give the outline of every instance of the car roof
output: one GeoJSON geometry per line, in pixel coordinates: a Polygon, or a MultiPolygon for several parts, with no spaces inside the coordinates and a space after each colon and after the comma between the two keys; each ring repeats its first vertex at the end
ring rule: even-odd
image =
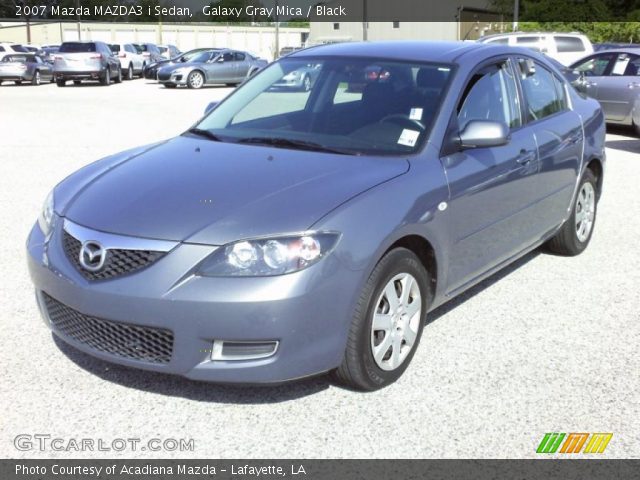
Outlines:
{"type": "MultiPolygon", "coordinates": [[[[597,55],[605,53],[631,53],[635,54],[640,55],[640,47],[616,47],[618,48],[604,49],[593,53],[597,55]]],[[[588,55],[591,56],[593,55],[588,55]]]]}
{"type": "Polygon", "coordinates": [[[337,56],[370,58],[405,61],[453,63],[460,57],[468,54],[479,55],[485,57],[504,54],[520,54],[531,55],[532,51],[524,47],[516,47],[497,44],[473,42],[427,41],[377,41],[375,42],[350,42],[329,44],[311,47],[288,54],[285,58],[301,58],[311,56],[337,56]]]}
{"type": "Polygon", "coordinates": [[[550,35],[571,36],[580,37],[584,37],[585,35],[579,32],[560,32],[529,31],[525,32],[510,32],[498,33],[484,36],[477,40],[480,42],[490,39],[503,37],[516,36],[531,36],[550,35]]]}

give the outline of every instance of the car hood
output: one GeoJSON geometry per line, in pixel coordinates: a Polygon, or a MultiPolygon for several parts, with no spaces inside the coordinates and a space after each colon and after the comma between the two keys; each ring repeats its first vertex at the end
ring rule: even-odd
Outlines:
{"type": "Polygon", "coordinates": [[[360,193],[408,171],[410,162],[399,158],[352,156],[217,142],[182,135],[167,142],[136,151],[127,159],[115,158],[105,159],[106,167],[100,168],[100,161],[83,175],[69,177],[57,189],[64,193],[64,205],[59,213],[74,222],[96,230],[125,235],[217,245],[244,238],[304,231],[333,209],[360,193]]]}
{"type": "Polygon", "coordinates": [[[203,63],[199,62],[185,62],[175,63],[171,62],[166,64],[160,65],[160,70],[167,72],[172,71],[179,68],[191,68],[197,65],[201,65],[203,63]]]}

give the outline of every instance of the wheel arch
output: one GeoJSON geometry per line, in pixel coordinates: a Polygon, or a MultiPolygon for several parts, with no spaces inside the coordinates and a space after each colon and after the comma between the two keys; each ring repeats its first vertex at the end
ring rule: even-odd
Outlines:
{"type": "Polygon", "coordinates": [[[587,163],[586,168],[592,172],[596,179],[596,189],[597,197],[599,198],[602,192],[603,181],[604,171],[604,167],[601,159],[595,157],[590,159],[587,163]]]}

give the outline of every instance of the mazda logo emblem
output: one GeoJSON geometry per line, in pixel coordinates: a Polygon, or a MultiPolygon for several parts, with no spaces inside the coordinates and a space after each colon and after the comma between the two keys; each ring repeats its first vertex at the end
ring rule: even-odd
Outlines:
{"type": "Polygon", "coordinates": [[[107,250],[97,241],[90,240],[84,242],[81,247],[79,255],[79,261],[81,266],[88,271],[95,272],[99,271],[103,266],[106,258],[107,250]]]}

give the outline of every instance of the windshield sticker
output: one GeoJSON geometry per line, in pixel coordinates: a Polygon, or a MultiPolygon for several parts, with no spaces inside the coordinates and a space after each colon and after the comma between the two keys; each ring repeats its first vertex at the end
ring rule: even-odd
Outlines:
{"type": "Polygon", "coordinates": [[[420,132],[418,131],[408,129],[404,129],[401,134],[397,142],[398,144],[407,146],[411,147],[415,146],[415,145],[420,134],[420,132]]]}
{"type": "Polygon", "coordinates": [[[410,119],[413,120],[418,120],[418,121],[422,120],[423,112],[423,108],[412,108],[410,112],[410,119]]]}

